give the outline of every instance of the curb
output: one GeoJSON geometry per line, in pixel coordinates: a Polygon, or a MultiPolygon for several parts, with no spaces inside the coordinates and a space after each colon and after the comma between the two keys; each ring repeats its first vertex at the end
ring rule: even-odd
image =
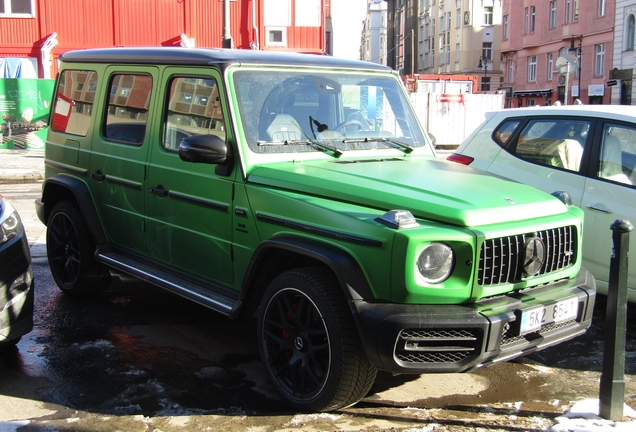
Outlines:
{"type": "Polygon", "coordinates": [[[0,172],[0,184],[8,184],[31,183],[45,180],[43,174],[39,172],[13,172],[19,170],[12,170],[2,169],[0,172]]]}

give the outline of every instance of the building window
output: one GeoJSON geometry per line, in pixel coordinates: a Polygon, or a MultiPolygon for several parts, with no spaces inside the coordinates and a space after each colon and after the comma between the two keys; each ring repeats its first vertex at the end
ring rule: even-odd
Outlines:
{"type": "Polygon", "coordinates": [[[526,7],[524,10],[524,34],[527,34],[528,32],[528,27],[529,13],[529,9],[526,7]]]}
{"type": "Polygon", "coordinates": [[[492,60],[492,43],[488,42],[484,42],[482,46],[482,58],[486,60],[492,60]]]}
{"type": "Polygon", "coordinates": [[[493,25],[493,7],[484,7],[484,25],[493,25]]]}
{"type": "Polygon", "coordinates": [[[491,77],[483,77],[482,80],[482,91],[490,91],[491,87],[491,77]]]}
{"type": "Polygon", "coordinates": [[[553,78],[553,53],[548,53],[547,56],[547,78],[548,80],[552,80],[553,78]]]}
{"type": "Polygon", "coordinates": [[[534,33],[535,29],[536,8],[535,6],[531,6],[530,9],[530,33],[534,33]]]}
{"type": "Polygon", "coordinates": [[[292,25],[291,12],[291,0],[264,0],[263,11],[264,27],[288,27],[292,25]]]}
{"type": "Polygon", "coordinates": [[[303,7],[294,7],[294,25],[297,27],[320,27],[322,18],[321,9],[321,0],[303,0],[303,7]]]}
{"type": "Polygon", "coordinates": [[[21,18],[31,18],[35,17],[35,9],[34,0],[0,0],[0,17],[21,18]]]}
{"type": "Polygon", "coordinates": [[[550,4],[550,12],[549,27],[552,29],[556,28],[556,18],[557,6],[556,1],[551,1],[550,4]]]}
{"type": "Polygon", "coordinates": [[[459,62],[460,60],[460,44],[458,43],[456,43],[455,54],[455,62],[459,62]]]}
{"type": "Polygon", "coordinates": [[[458,8],[456,11],[456,28],[459,28],[461,25],[461,10],[458,8]]]}
{"type": "Polygon", "coordinates": [[[571,4],[571,0],[566,0],[565,7],[565,23],[568,23],[570,19],[570,12],[571,4]]]}
{"type": "Polygon", "coordinates": [[[606,0],[598,0],[598,17],[602,17],[605,16],[606,12],[606,0]]]}
{"type": "Polygon", "coordinates": [[[572,21],[578,21],[579,15],[579,0],[572,0],[573,2],[572,21]]]}
{"type": "Polygon", "coordinates": [[[502,38],[503,40],[507,40],[508,38],[508,33],[509,29],[508,25],[509,21],[509,17],[508,15],[504,15],[503,17],[502,24],[502,38]]]}
{"type": "Polygon", "coordinates": [[[628,18],[627,31],[627,43],[626,50],[631,51],[635,50],[634,49],[634,43],[635,37],[636,23],[634,15],[630,14],[628,18]]]}
{"type": "Polygon", "coordinates": [[[286,27],[278,27],[280,28],[272,27],[268,27],[266,30],[267,39],[266,40],[266,45],[271,46],[287,46],[286,33],[286,27]]]}
{"type": "Polygon", "coordinates": [[[595,48],[595,75],[599,76],[603,75],[604,67],[604,44],[598,44],[595,48]]]}
{"type": "Polygon", "coordinates": [[[509,60],[508,63],[508,81],[510,84],[514,83],[514,64],[513,60],[509,60]]]}
{"type": "Polygon", "coordinates": [[[531,56],[529,57],[528,58],[528,82],[535,82],[536,80],[536,69],[537,65],[536,60],[536,56],[531,56]]]}

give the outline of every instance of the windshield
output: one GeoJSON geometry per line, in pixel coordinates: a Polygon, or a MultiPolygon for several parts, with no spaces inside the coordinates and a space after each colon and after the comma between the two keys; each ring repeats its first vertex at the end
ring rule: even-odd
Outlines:
{"type": "Polygon", "coordinates": [[[379,76],[367,74],[322,73],[309,73],[305,71],[255,70],[238,70],[233,76],[239,109],[240,123],[250,149],[255,152],[266,153],[314,152],[329,149],[340,151],[363,149],[409,148],[427,145],[426,141],[403,91],[401,83],[392,76],[379,76]]]}

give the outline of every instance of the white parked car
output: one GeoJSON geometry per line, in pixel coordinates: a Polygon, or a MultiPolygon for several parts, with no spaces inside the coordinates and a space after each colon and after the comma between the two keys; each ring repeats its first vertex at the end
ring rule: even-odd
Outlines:
{"type": "MultiPolygon", "coordinates": [[[[509,178],[549,192],[568,191],[573,204],[585,211],[583,251],[583,264],[596,277],[598,292],[607,294],[612,244],[611,224],[618,219],[626,219],[636,226],[636,106],[558,106],[508,109],[486,114],[486,121],[477,128],[448,159],[509,178]]],[[[632,260],[627,281],[629,301],[636,302],[636,261],[632,260]]],[[[630,251],[636,251],[636,231],[630,234],[630,251]]]]}

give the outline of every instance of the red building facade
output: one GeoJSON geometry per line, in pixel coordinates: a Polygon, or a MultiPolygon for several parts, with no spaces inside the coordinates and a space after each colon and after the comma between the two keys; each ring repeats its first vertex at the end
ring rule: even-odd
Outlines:
{"type": "Polygon", "coordinates": [[[0,8],[0,58],[29,58],[35,67],[40,78],[54,77],[57,72],[57,59],[61,53],[78,49],[126,46],[166,46],[231,47],[245,49],[280,50],[322,54],[326,53],[325,0],[63,0],[13,0],[0,8]]]}

